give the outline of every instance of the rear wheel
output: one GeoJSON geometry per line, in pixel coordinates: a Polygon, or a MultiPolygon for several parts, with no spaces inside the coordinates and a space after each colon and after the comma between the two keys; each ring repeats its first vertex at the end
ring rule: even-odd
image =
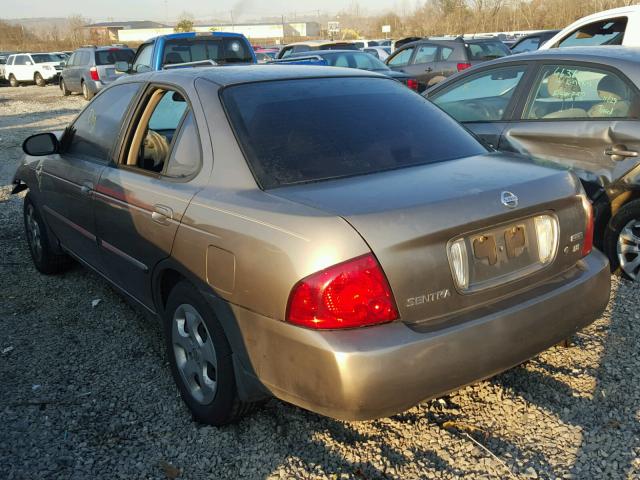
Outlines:
{"type": "Polygon", "coordinates": [[[604,239],[604,249],[610,261],[612,271],[617,271],[627,278],[636,281],[640,281],[640,200],[635,200],[624,205],[610,221],[605,232],[604,239]]]}
{"type": "Polygon", "coordinates": [[[70,91],[67,88],[64,79],[61,79],[60,84],[60,88],[63,95],[63,96],[67,96],[70,95],[70,91]]]}
{"type": "Polygon", "coordinates": [[[85,100],[87,100],[87,101],[92,99],[94,95],[89,89],[86,84],[87,83],[83,81],[81,85],[82,89],[82,93],[85,100]]]}
{"type": "Polygon", "coordinates": [[[46,86],[46,83],[42,76],[39,72],[36,72],[34,75],[34,80],[37,86],[44,87],[46,86]]]}
{"type": "Polygon", "coordinates": [[[166,347],[173,376],[182,397],[197,422],[219,426],[235,422],[254,408],[255,404],[241,402],[238,397],[233,366],[231,349],[223,329],[207,302],[188,281],[182,281],[174,287],[169,296],[164,316],[164,326],[166,347]]]}
{"type": "Polygon", "coordinates": [[[71,265],[71,259],[67,256],[63,254],[58,254],[54,251],[45,225],[37,208],[31,199],[28,193],[24,200],[24,206],[23,211],[26,237],[33,262],[37,270],[45,274],[53,274],[65,271],[71,265]]]}
{"type": "Polygon", "coordinates": [[[13,74],[12,73],[9,77],[9,82],[12,88],[13,87],[17,87],[20,85],[19,83],[13,74]]]}

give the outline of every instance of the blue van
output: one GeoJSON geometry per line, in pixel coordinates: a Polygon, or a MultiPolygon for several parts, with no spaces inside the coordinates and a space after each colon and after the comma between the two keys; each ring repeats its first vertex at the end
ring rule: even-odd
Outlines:
{"type": "Polygon", "coordinates": [[[157,36],[140,45],[131,63],[126,67],[120,63],[116,64],[117,69],[131,74],[162,70],[168,68],[177,68],[202,64],[212,61],[219,65],[256,64],[257,60],[253,49],[247,38],[243,35],[238,33],[218,32],[186,32],[157,36]]]}

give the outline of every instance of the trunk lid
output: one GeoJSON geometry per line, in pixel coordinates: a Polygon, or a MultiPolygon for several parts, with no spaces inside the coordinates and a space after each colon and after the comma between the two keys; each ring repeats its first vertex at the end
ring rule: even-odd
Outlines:
{"type": "Polygon", "coordinates": [[[493,153],[485,155],[380,173],[274,189],[269,193],[341,216],[362,236],[378,259],[390,283],[402,320],[408,323],[420,323],[454,315],[493,302],[551,278],[573,266],[581,257],[581,239],[576,240],[585,229],[586,218],[580,194],[582,190],[579,181],[569,172],[534,164],[524,157],[493,153]],[[496,248],[505,250],[504,237],[515,228],[522,228],[527,239],[528,255],[533,248],[537,259],[537,242],[532,217],[540,214],[550,214],[558,219],[559,227],[558,253],[553,261],[538,269],[527,268],[527,258],[520,256],[517,261],[500,261],[494,266],[486,264],[481,252],[474,250],[473,239],[486,235],[498,239],[496,248]],[[468,243],[470,268],[486,286],[465,292],[456,287],[448,254],[450,242],[463,237],[468,243]],[[502,192],[514,193],[518,198],[518,205],[511,208],[502,203],[502,192]]]}

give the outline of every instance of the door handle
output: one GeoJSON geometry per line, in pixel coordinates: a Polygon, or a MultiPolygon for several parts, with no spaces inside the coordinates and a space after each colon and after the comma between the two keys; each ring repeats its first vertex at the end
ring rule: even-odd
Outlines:
{"type": "Polygon", "coordinates": [[[173,217],[173,210],[170,208],[163,205],[154,205],[154,209],[151,214],[151,217],[154,222],[165,225],[169,223],[169,222],[173,217]]]}
{"type": "Polygon", "coordinates": [[[628,150],[625,145],[614,145],[606,149],[604,153],[609,156],[610,156],[613,161],[621,161],[626,158],[633,157],[638,157],[638,151],[628,150]]]}
{"type": "Polygon", "coordinates": [[[431,67],[427,67],[425,71],[428,72],[432,72],[432,68],[431,67]]]}
{"type": "Polygon", "coordinates": [[[88,183],[83,183],[80,189],[82,195],[89,195],[92,193],[94,186],[92,183],[86,182],[88,183]]]}

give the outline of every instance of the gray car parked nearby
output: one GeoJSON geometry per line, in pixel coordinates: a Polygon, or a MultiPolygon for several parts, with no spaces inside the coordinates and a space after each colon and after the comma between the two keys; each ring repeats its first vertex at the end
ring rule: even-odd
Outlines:
{"type": "Polygon", "coordinates": [[[640,280],[640,49],[628,47],[597,46],[554,49],[521,54],[498,60],[464,72],[438,85],[426,93],[427,97],[497,150],[528,154],[545,163],[552,162],[574,170],[581,179],[596,211],[595,244],[607,254],[614,270],[619,267],[628,278],[640,280]]]}
{"type": "Polygon", "coordinates": [[[113,46],[103,47],[88,46],[80,48],[74,52],[66,63],[62,72],[59,84],[63,95],[68,95],[73,92],[81,92],[85,99],[89,100],[102,88],[118,78],[122,74],[116,71],[115,63],[121,61],[131,62],[134,56],[133,49],[113,46]]]}

